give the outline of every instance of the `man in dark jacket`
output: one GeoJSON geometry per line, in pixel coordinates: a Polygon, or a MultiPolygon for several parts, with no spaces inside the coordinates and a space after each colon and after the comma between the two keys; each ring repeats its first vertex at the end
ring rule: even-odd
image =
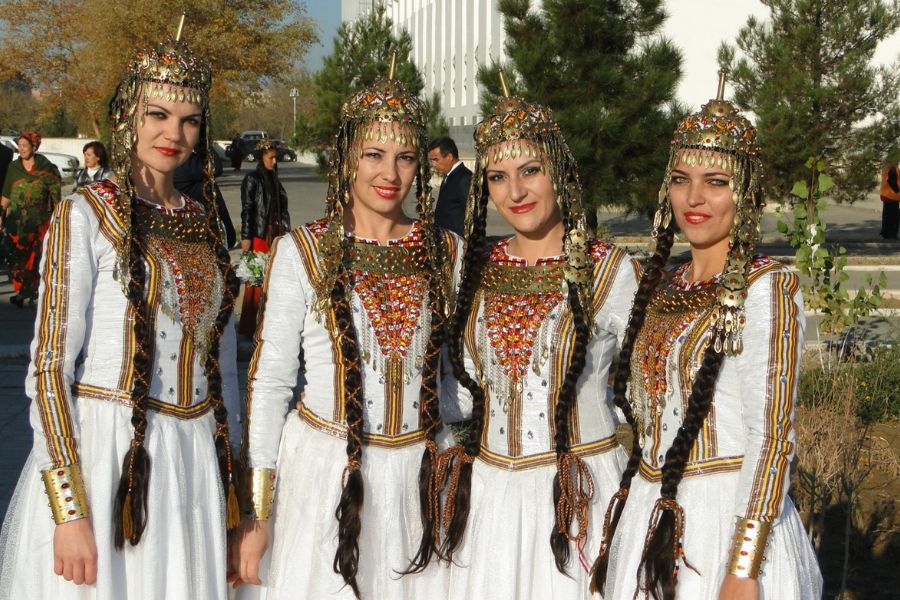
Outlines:
{"type": "Polygon", "coordinates": [[[444,177],[441,185],[435,210],[435,221],[437,226],[454,232],[463,236],[467,197],[473,173],[459,160],[457,146],[451,138],[443,136],[432,141],[428,146],[428,156],[432,168],[444,177]]]}

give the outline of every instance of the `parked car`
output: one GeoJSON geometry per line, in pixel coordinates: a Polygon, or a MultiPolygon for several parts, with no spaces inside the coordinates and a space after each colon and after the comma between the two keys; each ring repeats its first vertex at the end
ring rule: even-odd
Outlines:
{"type": "MultiPolygon", "coordinates": [[[[271,139],[273,145],[277,150],[277,160],[280,162],[295,162],[297,159],[297,153],[286,145],[283,140],[277,139],[271,139]]],[[[256,147],[260,140],[265,138],[247,139],[242,138],[242,150],[243,160],[250,162],[254,162],[258,159],[256,147]]],[[[230,158],[232,151],[232,144],[227,144],[225,151],[225,156],[230,158]]]]}
{"type": "Polygon", "coordinates": [[[274,139],[273,142],[277,150],[277,162],[296,162],[297,158],[297,152],[286,145],[283,140],[278,139],[274,139]]]}
{"type": "MultiPolygon", "coordinates": [[[[77,157],[71,155],[51,152],[39,152],[36,154],[41,154],[57,167],[61,174],[62,178],[73,178],[76,170],[79,168],[79,161],[77,157]]],[[[12,137],[8,136],[3,136],[0,140],[1,143],[14,151],[13,161],[18,158],[18,146],[12,137]]]]}
{"type": "Polygon", "coordinates": [[[269,138],[268,132],[259,130],[249,130],[241,133],[241,140],[252,140],[257,141],[261,139],[269,138]]]}

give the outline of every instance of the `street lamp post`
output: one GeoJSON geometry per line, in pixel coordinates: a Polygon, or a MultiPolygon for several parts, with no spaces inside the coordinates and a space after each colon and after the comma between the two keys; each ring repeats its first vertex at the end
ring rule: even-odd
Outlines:
{"type": "Polygon", "coordinates": [[[296,106],[297,98],[299,95],[299,91],[297,87],[293,87],[290,92],[290,96],[293,101],[293,124],[292,129],[293,135],[296,135],[296,106]]]}

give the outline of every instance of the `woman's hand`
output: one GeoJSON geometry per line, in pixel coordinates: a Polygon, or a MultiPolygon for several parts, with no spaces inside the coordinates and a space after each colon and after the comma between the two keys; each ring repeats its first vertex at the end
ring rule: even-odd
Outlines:
{"type": "Polygon", "coordinates": [[[759,600],[759,589],[757,580],[748,578],[741,578],[731,574],[727,574],[723,582],[719,595],[719,600],[759,600]]]}
{"type": "Polygon", "coordinates": [[[78,585],[95,583],[97,572],[97,548],[90,518],[85,518],[56,525],[54,536],[54,572],[65,579],[78,585]]]}
{"type": "Polygon", "coordinates": [[[251,240],[246,239],[242,239],[241,242],[241,251],[244,252],[249,252],[251,249],[251,240]]]}
{"type": "Polygon", "coordinates": [[[244,520],[239,526],[234,539],[231,555],[230,578],[233,582],[234,587],[247,583],[258,585],[262,584],[259,575],[259,567],[260,561],[268,546],[269,531],[267,522],[256,520],[244,520]]]}

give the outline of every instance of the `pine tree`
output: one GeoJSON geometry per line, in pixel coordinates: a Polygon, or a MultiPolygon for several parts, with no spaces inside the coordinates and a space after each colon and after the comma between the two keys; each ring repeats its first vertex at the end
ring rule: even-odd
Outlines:
{"type": "MultiPolygon", "coordinates": [[[[551,108],[578,163],[586,206],[617,205],[647,213],[654,209],[668,154],[668,144],[678,117],[686,111],[675,103],[674,94],[681,72],[681,53],[658,33],[666,17],[661,0],[544,0],[539,11],[532,10],[530,0],[500,0],[499,4],[508,37],[505,48],[511,64],[503,67],[517,93],[551,108]]],[[[499,92],[497,65],[479,69],[479,81],[487,91],[481,108],[488,113],[499,92]]]]}
{"type": "MultiPolygon", "coordinates": [[[[387,75],[393,53],[398,54],[394,77],[403,83],[410,94],[420,95],[424,86],[424,81],[417,67],[409,58],[412,51],[412,40],[408,32],[403,29],[398,36],[392,32],[393,23],[382,6],[379,6],[351,24],[343,23],[339,28],[334,39],[332,53],[324,59],[323,69],[315,75],[316,112],[313,116],[302,119],[298,117],[297,140],[299,146],[309,150],[320,150],[331,146],[339,126],[341,106],[352,93],[387,75]]],[[[446,122],[441,113],[439,97],[435,96],[429,99],[423,99],[429,123],[428,135],[437,135],[448,130],[446,122]]],[[[324,161],[324,154],[320,159],[320,163],[324,161]]]]}
{"type": "Polygon", "coordinates": [[[891,69],[872,67],[872,57],[879,42],[892,34],[900,25],[900,4],[895,0],[762,0],[770,11],[770,18],[763,22],[751,16],[735,41],[740,54],[737,60],[735,46],[723,44],[719,52],[719,63],[732,71],[736,104],[755,113],[766,166],[766,181],[769,193],[774,198],[786,198],[794,182],[805,177],[807,160],[812,156],[822,159],[835,181],[834,198],[851,201],[862,198],[876,183],[881,162],[900,132],[900,104],[898,100],[900,59],[891,69]]]}

